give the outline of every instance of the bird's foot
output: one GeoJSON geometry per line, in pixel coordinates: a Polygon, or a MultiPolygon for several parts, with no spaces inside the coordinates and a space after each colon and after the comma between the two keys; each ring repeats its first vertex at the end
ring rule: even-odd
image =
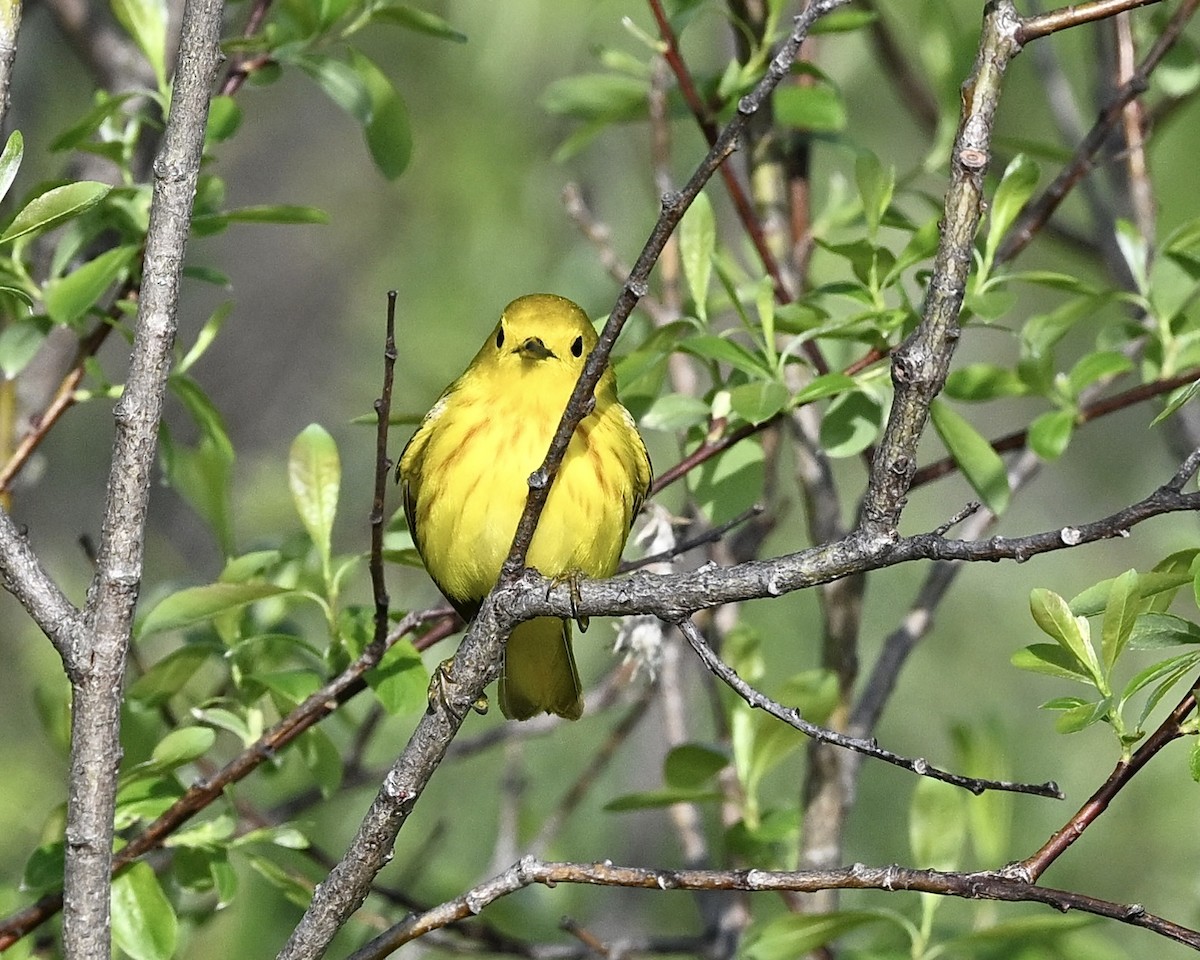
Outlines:
{"type": "MultiPolygon", "coordinates": [[[[453,675],[454,657],[441,661],[432,673],[427,696],[429,708],[434,709],[439,705],[449,712],[453,712],[447,686],[455,682],[453,675]]],[[[481,694],[472,704],[470,708],[480,715],[486,714],[489,706],[486,695],[481,694]]]]}

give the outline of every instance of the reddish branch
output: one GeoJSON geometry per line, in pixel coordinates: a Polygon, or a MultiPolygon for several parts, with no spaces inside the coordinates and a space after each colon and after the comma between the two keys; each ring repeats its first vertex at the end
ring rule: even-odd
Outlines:
{"type": "MultiPolygon", "coordinates": [[[[1200,0],[1184,0],[1170,20],[1139,67],[1125,84],[1118,89],[1076,151],[1074,156],[1042,194],[1027,204],[997,250],[996,263],[1005,263],[1017,256],[1046,224],[1068,194],[1090,169],[1096,156],[1105,145],[1113,128],[1121,122],[1126,106],[1146,91],[1150,76],[1177,41],[1200,4],[1200,0]]],[[[1102,6],[1126,9],[1144,4],[1128,0],[1103,0],[1103,2],[1071,7],[1023,20],[1021,29],[1026,30],[1044,21],[1055,24],[1076,14],[1089,13],[1102,6]]],[[[1073,24],[1067,22],[1043,31],[1047,33],[1073,24]]],[[[1043,33],[1023,37],[1025,41],[1043,33]]]]}
{"type": "Polygon", "coordinates": [[[1020,863],[1031,881],[1036,881],[1053,862],[1066,851],[1107,808],[1119,791],[1124,788],[1141,769],[1169,743],[1184,735],[1183,722],[1196,710],[1199,679],[1155,731],[1128,760],[1119,762],[1105,782],[1067,823],[1061,828],[1035,853],[1020,863]]]}

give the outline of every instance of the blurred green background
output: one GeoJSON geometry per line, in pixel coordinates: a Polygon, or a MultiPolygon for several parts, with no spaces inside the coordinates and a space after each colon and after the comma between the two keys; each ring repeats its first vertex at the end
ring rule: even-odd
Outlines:
{"type": "MultiPolygon", "coordinates": [[[[611,307],[617,288],[563,211],[560,194],[567,181],[579,182],[596,216],[611,227],[613,249],[631,263],[658,213],[645,124],[614,127],[563,164],[552,157],[574,125],[538,105],[548,83],[597,68],[600,48],[645,52],[622,18],[651,31],[645,5],[627,0],[463,0],[428,5],[469,37],[463,45],[381,27],[363,45],[396,82],[412,114],[412,166],[393,184],[376,173],[355,124],[295,70],[273,85],[242,90],[243,128],[219,154],[231,204],[307,203],[330,213],[327,226],[241,226],[189,246],[189,259],[228,272],[236,306],[223,334],[194,372],[225,414],[237,452],[235,516],[242,551],[299,527],[287,491],[284,458],[297,432],[319,421],[338,439],[344,472],[336,549],[365,551],[375,435],[350,421],[369,412],[380,388],[385,292],[399,290],[400,342],[395,407],[419,415],[466,362],[509,299],[530,291],[560,292],[600,316],[611,307]]],[[[1107,775],[1116,757],[1108,732],[1097,727],[1065,739],[1038,705],[1062,687],[1009,666],[1013,651],[1039,639],[1028,612],[1029,589],[1042,585],[1068,597],[1095,581],[1195,544],[1195,519],[1182,515],[1139,526],[1130,538],[1015,564],[979,565],[963,573],[899,684],[878,733],[884,746],[952,767],[954,724],[999,731],[1014,779],[1059,781],[1067,802],[1014,798],[1012,858],[1035,849],[1107,775]]],[[[514,750],[496,750],[443,766],[406,829],[385,880],[430,901],[456,894],[493,868],[499,778],[517,765],[527,778],[524,837],[532,835],[614,721],[599,713],[514,750]]],[[[1200,925],[1200,847],[1196,793],[1178,744],[1153,763],[1045,878],[1047,884],[1132,902],[1189,926],[1200,925]]],[[[65,757],[40,720],[37,699],[61,702],[66,690],[54,653],[7,595],[0,604],[10,668],[0,673],[8,789],[0,792],[0,861],[11,878],[42,834],[46,811],[64,797],[65,757]]],[[[1095,519],[1143,496],[1168,477],[1176,461],[1144,406],[1082,429],[1065,457],[1016,498],[1001,531],[1014,535],[1095,519]]],[[[15,493],[13,512],[77,602],[91,572],[78,537],[97,538],[111,432],[110,404],[95,401],[73,410],[42,449],[37,479],[15,493]]],[[[841,85],[850,122],[842,143],[815,147],[816,209],[834,182],[853,178],[853,147],[867,147],[904,173],[918,165],[930,146],[861,35],[820,39],[815,60],[841,85]]],[[[663,749],[652,721],[626,746],[548,853],[556,857],[673,867],[681,856],[664,812],[608,813],[602,805],[621,793],[658,786],[663,749]]],[[[552,938],[560,914],[587,920],[604,936],[636,928],[662,933],[695,929],[695,901],[687,895],[563,888],[529,890],[487,911],[488,920],[552,938]]],[[[44,156],[50,138],[89,104],[91,81],[35,4],[22,27],[10,123],[25,133],[27,157],[44,156]]],[[[220,553],[189,508],[165,487],[154,494],[142,610],[169,589],[211,581],[220,570],[220,553]]],[[[867,762],[847,837],[846,862],[908,862],[907,809],[914,777],[867,762]]],[[[275,891],[246,877],[247,895],[196,934],[186,956],[206,956],[234,942],[249,956],[271,956],[298,915],[275,891]]],[[[881,3],[912,52],[966,65],[980,4],[959,0],[925,5],[881,3]]],[[[1195,210],[1194,158],[1200,150],[1200,128],[1190,107],[1164,124],[1153,158],[1163,234],[1195,210]]],[[[795,595],[744,606],[744,618],[761,629],[771,668],[787,675],[816,663],[815,600],[795,595]]],[[[1041,81],[1025,56],[1015,62],[999,115],[1000,145],[1011,155],[1018,140],[1053,137],[1041,81]]],[[[871,576],[866,609],[863,666],[909,606],[925,570],[914,565],[871,576]]],[[[337,856],[374,791],[369,785],[302,814],[325,849],[337,856]]],[[[1116,924],[1103,924],[1077,935],[1088,956],[1183,956],[1184,949],[1116,924]]],[[[914,493],[903,532],[933,528],[974,497],[965,482],[952,477],[914,493]]],[[[708,11],[684,36],[693,67],[713,66],[729,55],[728,27],[708,11]]],[[[303,768],[287,756],[241,788],[266,805],[303,781],[303,768]]],[[[1086,99],[1093,44],[1085,28],[1051,40],[1086,99]]],[[[181,306],[180,342],[186,346],[225,294],[192,282],[181,306]]],[[[985,435],[1005,433],[1039,410],[1018,401],[969,411],[985,435]]],[[[437,599],[419,570],[390,569],[392,602],[409,609],[437,599]]],[[[597,623],[578,645],[585,679],[605,672],[611,626],[597,623]]],[[[806,544],[798,495],[791,491],[784,521],[766,543],[770,554],[806,544]]],[[[370,758],[382,767],[406,740],[414,718],[387,719],[370,758]]],[[[675,126],[675,174],[681,180],[703,153],[700,137],[683,122],[675,126]]],[[[965,335],[960,359],[982,359],[1007,349],[1007,340],[980,328],[965,335]]],[[[1043,914],[1039,908],[953,903],[938,918],[1043,914]]],[[[1087,270],[1063,248],[1043,242],[1021,264],[1087,270]]],[[[799,790],[802,753],[771,776],[771,788],[782,800],[799,790]]],[[[845,896],[846,906],[914,910],[903,896],[845,896]]],[[[646,434],[659,471],[678,457],[676,437],[646,434]]],[[[862,488],[860,462],[839,465],[848,512],[862,488]]],[[[720,188],[712,185],[725,243],[743,249],[720,188]]],[[[945,172],[918,172],[915,183],[940,198],[945,172]]],[[[124,343],[114,337],[101,356],[116,376],[124,343]]],[[[711,735],[697,682],[696,739],[711,735]]],[[[466,738],[501,721],[491,716],[467,721],[466,738]]],[[[227,15],[239,30],[245,5],[233,4],[227,15]]],[[[328,723],[340,741],[349,729],[336,717],[328,723]]],[[[370,596],[364,576],[353,587],[361,602],[370,596]]],[[[682,491],[673,488],[663,502],[677,509],[682,491]]],[[[428,655],[431,663],[451,653],[445,644],[428,655]]],[[[926,442],[927,458],[942,456],[936,441],[926,442]]],[[[393,433],[393,456],[408,434],[393,433]]]]}

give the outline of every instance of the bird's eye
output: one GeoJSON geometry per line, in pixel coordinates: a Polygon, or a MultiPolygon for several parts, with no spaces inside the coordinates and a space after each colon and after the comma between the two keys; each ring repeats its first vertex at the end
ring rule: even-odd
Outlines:
{"type": "Polygon", "coordinates": [[[504,341],[504,331],[502,327],[500,327],[497,332],[495,342],[497,349],[501,349],[503,345],[504,341]]]}
{"type": "Polygon", "coordinates": [[[583,350],[583,341],[581,336],[578,336],[573,342],[571,346],[571,352],[576,357],[581,357],[583,350]]]}

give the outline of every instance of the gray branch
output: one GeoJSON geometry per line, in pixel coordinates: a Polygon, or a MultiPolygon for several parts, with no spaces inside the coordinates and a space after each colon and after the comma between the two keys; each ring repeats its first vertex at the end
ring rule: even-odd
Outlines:
{"type": "Polygon", "coordinates": [[[682,574],[658,575],[642,571],[601,581],[583,581],[571,587],[551,582],[533,570],[527,570],[519,582],[499,590],[493,599],[509,623],[536,617],[619,616],[649,613],[671,622],[681,622],[696,611],[721,604],[774,597],[857,574],[917,560],[1022,561],[1046,553],[1128,535],[1134,526],[1164,514],[1200,511],[1200,492],[1184,493],[1182,488],[1200,466],[1199,449],[1191,454],[1171,479],[1148,496],[1101,519],[1023,536],[966,540],[950,538],[942,530],[905,537],[874,535],[859,528],[840,540],[771,559],[750,561],[726,568],[708,567],[682,574]]]}
{"type": "Polygon", "coordinates": [[[120,758],[119,731],[122,681],[135,604],[142,576],[145,524],[163,400],[174,341],[180,277],[202,152],[210,91],[220,59],[219,41],[222,7],[220,0],[189,0],[185,9],[172,105],[161,151],[154,165],[155,179],[137,324],[127,384],[114,412],[116,427],[99,556],[84,615],[88,629],[75,633],[75,646],[65,656],[73,689],[73,704],[64,886],[64,947],[71,960],[107,960],[111,956],[109,910],[115,792],[120,758]]]}

